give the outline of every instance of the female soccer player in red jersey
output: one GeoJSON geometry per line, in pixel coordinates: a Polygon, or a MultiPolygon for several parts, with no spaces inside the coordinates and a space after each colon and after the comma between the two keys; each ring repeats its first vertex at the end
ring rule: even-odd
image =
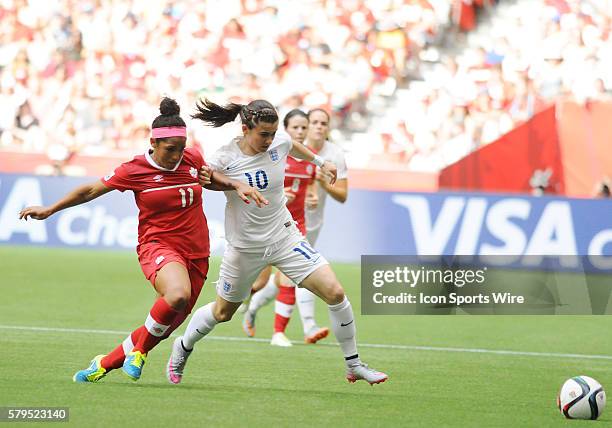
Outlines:
{"type": "Polygon", "coordinates": [[[143,272],[159,295],[142,326],[133,331],[120,345],[108,354],[95,356],[88,368],[77,372],[72,379],[76,382],[97,382],[111,370],[121,367],[132,380],[139,380],[148,352],[182,323],[191,311],[199,295],[208,272],[209,238],[207,223],[202,207],[202,185],[215,190],[235,190],[243,201],[248,202],[251,197],[259,206],[267,202],[251,187],[216,172],[211,173],[198,150],[186,148],[186,124],[179,115],[181,109],[173,99],[163,98],[160,107],[161,114],[152,123],[151,147],[143,154],[121,165],[99,181],[78,187],[59,201],[48,207],[26,207],[20,213],[20,218],[42,220],[63,209],[85,203],[113,190],[133,190],[139,214],[137,255],[143,272]],[[198,173],[203,166],[202,174],[198,183],[198,173]]]}

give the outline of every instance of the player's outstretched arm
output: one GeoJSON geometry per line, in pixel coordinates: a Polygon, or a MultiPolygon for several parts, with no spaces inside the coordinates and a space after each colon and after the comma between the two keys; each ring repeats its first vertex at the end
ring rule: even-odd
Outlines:
{"type": "Polygon", "coordinates": [[[66,208],[82,204],[90,201],[104,194],[109,192],[114,189],[105,186],[100,180],[92,183],[86,184],[78,187],[69,193],[63,198],[52,205],[48,207],[36,206],[27,207],[21,210],[18,217],[27,221],[28,217],[39,220],[43,220],[55,213],[66,208]]]}
{"type": "Polygon", "coordinates": [[[348,179],[342,179],[338,180],[332,185],[329,184],[329,179],[324,175],[322,171],[318,171],[317,174],[317,180],[320,186],[335,200],[341,203],[346,202],[348,195],[348,179]]]}
{"type": "Polygon", "coordinates": [[[198,176],[199,183],[206,189],[218,191],[236,191],[238,195],[245,203],[249,204],[251,199],[255,202],[257,206],[261,208],[265,205],[268,205],[268,202],[259,191],[248,185],[237,180],[232,179],[217,171],[212,171],[209,167],[205,166],[200,169],[198,176]]]}
{"type": "Polygon", "coordinates": [[[292,144],[292,148],[290,152],[291,156],[298,159],[305,160],[314,164],[320,168],[324,173],[330,177],[329,182],[332,186],[335,182],[337,177],[337,169],[335,164],[331,162],[325,160],[321,157],[312,152],[309,148],[300,143],[293,141],[292,144]]]}

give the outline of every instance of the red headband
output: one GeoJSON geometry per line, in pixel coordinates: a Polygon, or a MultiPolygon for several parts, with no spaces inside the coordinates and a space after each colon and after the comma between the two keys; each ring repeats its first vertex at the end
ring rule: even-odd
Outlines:
{"type": "Polygon", "coordinates": [[[152,128],[152,138],[156,139],[160,138],[179,137],[186,137],[186,127],[162,127],[158,128],[152,128]]]}

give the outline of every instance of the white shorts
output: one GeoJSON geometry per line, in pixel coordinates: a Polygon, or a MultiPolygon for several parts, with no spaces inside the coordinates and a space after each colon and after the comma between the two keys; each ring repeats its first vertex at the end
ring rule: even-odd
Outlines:
{"type": "Polygon", "coordinates": [[[259,274],[268,264],[276,267],[292,281],[299,286],[305,278],[320,267],[328,264],[327,260],[312,247],[295,226],[291,226],[287,231],[287,237],[266,247],[245,249],[237,248],[227,245],[220,268],[219,278],[216,285],[217,295],[230,302],[243,302],[250,294],[252,285],[259,274]]]}

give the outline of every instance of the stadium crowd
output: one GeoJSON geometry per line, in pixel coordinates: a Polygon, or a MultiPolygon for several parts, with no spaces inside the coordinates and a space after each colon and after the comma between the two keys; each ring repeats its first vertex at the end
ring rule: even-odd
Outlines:
{"type": "Polygon", "coordinates": [[[411,82],[408,90],[403,92],[394,109],[390,109],[378,128],[378,152],[400,164],[408,164],[409,169],[420,171],[437,171],[481,146],[492,142],[532,116],[535,112],[559,99],[572,100],[582,104],[597,100],[611,100],[612,40],[610,36],[612,13],[612,2],[605,0],[519,0],[500,4],[491,20],[467,36],[466,47],[459,51],[434,51],[435,62],[423,72],[423,80],[411,82]]]}
{"type": "MultiPolygon", "coordinates": [[[[366,154],[380,152],[415,170],[436,170],[456,157],[494,139],[528,117],[543,104],[560,95],[571,95],[581,100],[606,96],[611,83],[602,71],[610,68],[610,1],[549,0],[541,2],[518,1],[509,18],[499,19],[484,38],[478,31],[468,37],[467,49],[438,49],[435,45],[455,46],[463,33],[475,27],[475,8],[492,8],[494,0],[314,0],[294,2],[267,0],[134,0],[123,2],[107,0],[0,0],[0,149],[47,153],[52,160],[68,159],[72,154],[124,156],[141,150],[149,134],[148,119],[158,113],[152,110],[164,93],[175,97],[187,113],[199,96],[242,102],[263,96],[279,106],[281,115],[292,108],[323,106],[332,112],[335,126],[349,129],[353,118],[382,118],[370,121],[366,154]],[[396,103],[375,111],[368,101],[374,94],[390,99],[397,94],[396,103]]],[[[193,127],[194,141],[223,142],[227,136],[213,138],[215,131],[193,127]]],[[[349,152],[355,147],[349,140],[343,145],[349,152]]]]}
{"type": "Polygon", "coordinates": [[[43,0],[1,0],[0,10],[0,147],[29,152],[47,152],[52,159],[61,159],[71,154],[102,155],[139,150],[148,134],[148,119],[157,113],[150,110],[164,93],[176,97],[183,106],[193,105],[195,99],[203,95],[241,102],[263,96],[285,110],[298,106],[306,107],[322,106],[331,110],[341,127],[351,112],[367,113],[364,100],[377,88],[390,94],[406,78],[408,61],[419,59],[418,52],[450,24],[452,0],[387,0],[383,1],[317,0],[294,2],[251,0],[135,0],[123,2],[107,0],[61,0],[53,3],[43,0]]]}

